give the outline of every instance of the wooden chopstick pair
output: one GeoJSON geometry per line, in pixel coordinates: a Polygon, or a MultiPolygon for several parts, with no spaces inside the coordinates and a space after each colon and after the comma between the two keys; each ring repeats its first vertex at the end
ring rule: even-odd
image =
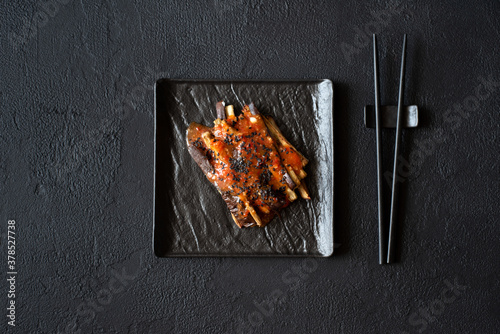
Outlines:
{"type": "Polygon", "coordinates": [[[376,35],[373,33],[373,52],[375,103],[376,133],[377,156],[378,198],[378,222],[379,244],[379,264],[390,263],[394,261],[394,227],[397,217],[396,208],[398,192],[397,173],[399,166],[399,156],[401,137],[401,111],[403,107],[404,75],[405,76],[406,46],[407,34],[404,35],[401,64],[398,101],[394,160],[392,185],[391,206],[389,230],[387,256],[384,253],[384,247],[386,243],[385,234],[386,229],[383,212],[383,201],[382,182],[383,178],[382,163],[381,123],[380,116],[379,68],[378,65],[378,52],[376,35]]]}

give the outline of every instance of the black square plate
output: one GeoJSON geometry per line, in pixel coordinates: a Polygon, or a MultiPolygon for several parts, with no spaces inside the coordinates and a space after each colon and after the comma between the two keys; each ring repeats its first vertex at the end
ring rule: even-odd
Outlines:
{"type": "Polygon", "coordinates": [[[334,247],[333,236],[334,153],[333,136],[333,86],[330,80],[288,81],[214,81],[161,79],[156,83],[155,96],[156,101],[155,120],[155,194],[153,243],[154,253],[159,257],[182,256],[331,256],[334,247]],[[188,125],[194,121],[211,127],[216,116],[215,105],[221,100],[234,105],[237,115],[245,103],[254,102],[261,113],[272,115],[286,138],[310,160],[305,169],[308,175],[305,179],[312,199],[308,201],[300,198],[281,212],[281,217],[277,217],[264,228],[238,228],[232,219],[225,203],[218,192],[210,183],[188,153],[185,136],[188,125]]]}

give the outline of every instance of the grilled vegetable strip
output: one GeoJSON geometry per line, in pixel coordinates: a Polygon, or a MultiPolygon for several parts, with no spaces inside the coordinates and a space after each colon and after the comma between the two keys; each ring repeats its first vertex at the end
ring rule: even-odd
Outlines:
{"type": "Polygon", "coordinates": [[[250,213],[253,219],[254,219],[258,226],[263,226],[263,224],[260,218],[255,210],[252,206],[248,204],[247,207],[247,209],[250,213]]]}
{"type": "Polygon", "coordinates": [[[306,199],[310,199],[305,183],[300,181],[307,176],[306,172],[302,168],[308,161],[285,139],[277,127],[274,121],[271,117],[266,117],[265,120],[270,132],[277,141],[278,151],[282,160],[293,180],[297,185],[297,189],[302,198],[306,199]]]}
{"type": "Polygon", "coordinates": [[[216,104],[216,110],[218,119],[220,119],[222,120],[226,118],[225,115],[225,103],[222,101],[221,101],[216,104]]]}
{"type": "Polygon", "coordinates": [[[287,166],[286,168],[288,172],[288,173],[297,187],[300,185],[300,180],[293,170],[292,168],[287,166]]]}
{"type": "Polygon", "coordinates": [[[297,189],[302,198],[307,199],[309,200],[310,198],[307,188],[304,181],[301,179],[304,179],[307,174],[306,173],[303,169],[300,169],[299,175],[297,176],[294,171],[290,164],[286,164],[286,160],[287,158],[286,152],[282,153],[283,148],[280,143],[280,145],[278,145],[278,152],[279,150],[281,156],[284,161],[286,168],[289,174],[290,175],[297,186],[296,190],[297,189]]]}
{"type": "Polygon", "coordinates": [[[295,201],[297,198],[297,196],[295,192],[289,188],[285,189],[287,197],[290,202],[295,201]]]}
{"type": "Polygon", "coordinates": [[[214,172],[213,168],[205,154],[204,154],[199,150],[196,148],[192,146],[188,146],[188,150],[191,155],[196,162],[197,162],[199,166],[205,174],[212,173],[214,172]]]}
{"type": "Polygon", "coordinates": [[[225,109],[226,115],[228,119],[232,119],[235,118],[234,110],[233,105],[229,105],[225,107],[225,109]]]}
{"type": "Polygon", "coordinates": [[[283,135],[277,126],[273,118],[269,116],[265,116],[264,119],[265,123],[272,135],[272,136],[276,138],[276,140],[280,142],[284,147],[289,148],[294,151],[300,156],[302,162],[302,166],[303,168],[306,164],[307,166],[308,160],[297,150],[296,150],[294,146],[288,142],[288,141],[283,135]]]}
{"type": "MultiPolygon", "coordinates": [[[[289,174],[297,186],[297,189],[302,198],[306,199],[310,199],[308,191],[304,181],[300,181],[307,176],[306,172],[301,168],[300,169],[298,177],[294,171],[291,164],[287,164],[286,160],[289,160],[287,155],[290,153],[298,155],[300,158],[302,166],[308,163],[307,159],[290,144],[286,139],[280,140],[280,136],[284,138],[271,117],[265,118],[267,120],[266,125],[272,124],[269,131],[274,134],[274,137],[278,139],[278,150],[285,164],[287,170],[289,174]],[[293,151],[290,152],[287,148],[291,148],[293,151]]],[[[296,164],[296,169],[299,168],[296,164]]]]}
{"type": "Polygon", "coordinates": [[[297,188],[302,198],[310,200],[310,196],[308,192],[308,190],[304,181],[301,181],[301,183],[299,187],[297,188]]]}

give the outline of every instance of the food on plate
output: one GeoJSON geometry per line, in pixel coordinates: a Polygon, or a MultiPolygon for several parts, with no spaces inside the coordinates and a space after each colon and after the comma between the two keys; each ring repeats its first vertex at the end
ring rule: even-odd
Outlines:
{"type": "Polygon", "coordinates": [[[192,122],[187,130],[187,141],[188,151],[210,182],[217,188],[225,202],[236,224],[240,227],[266,226],[281,210],[297,199],[296,189],[302,198],[311,199],[303,179],[307,176],[303,168],[309,162],[283,135],[272,117],[261,115],[253,103],[245,105],[240,115],[236,116],[232,105],[227,106],[221,101],[216,104],[217,117],[212,128],[192,122]]]}

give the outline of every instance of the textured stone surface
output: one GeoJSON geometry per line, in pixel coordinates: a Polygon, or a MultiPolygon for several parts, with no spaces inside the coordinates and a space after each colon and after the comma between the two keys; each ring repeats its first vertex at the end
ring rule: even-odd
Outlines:
{"type": "MultiPolygon", "coordinates": [[[[18,1],[0,3],[0,107],[0,212],[1,250],[5,254],[7,219],[16,219],[18,263],[17,326],[12,332],[27,333],[83,332],[108,333],[232,333],[237,331],[263,333],[458,333],[496,333],[500,325],[499,278],[499,120],[500,65],[498,61],[500,30],[500,2],[417,1],[405,4],[379,2],[369,3],[282,1],[271,4],[257,0],[230,0],[174,2],[120,1],[99,2],[62,0],[55,6],[43,1],[18,1]],[[159,78],[278,79],[329,78],[335,83],[336,241],[340,245],[333,258],[313,260],[232,258],[155,259],[151,248],[153,184],[153,83],[159,78]],[[366,38],[359,38],[359,30],[379,31],[382,103],[395,103],[402,33],[409,33],[406,101],[421,107],[423,128],[403,132],[403,156],[413,164],[403,185],[400,263],[389,266],[377,265],[375,146],[373,130],[363,128],[363,106],[373,101],[371,48],[366,38]],[[442,290],[454,281],[467,288],[442,296],[442,290]],[[281,298],[270,309],[271,295],[281,298]],[[480,77],[491,81],[486,91],[480,77]]],[[[385,132],[386,170],[390,170],[392,131],[385,132]]],[[[6,307],[6,280],[0,280],[2,307],[6,307]]],[[[6,256],[1,255],[0,266],[5,272],[6,256]]],[[[0,315],[0,326],[7,328],[5,315],[0,315]]]]}

